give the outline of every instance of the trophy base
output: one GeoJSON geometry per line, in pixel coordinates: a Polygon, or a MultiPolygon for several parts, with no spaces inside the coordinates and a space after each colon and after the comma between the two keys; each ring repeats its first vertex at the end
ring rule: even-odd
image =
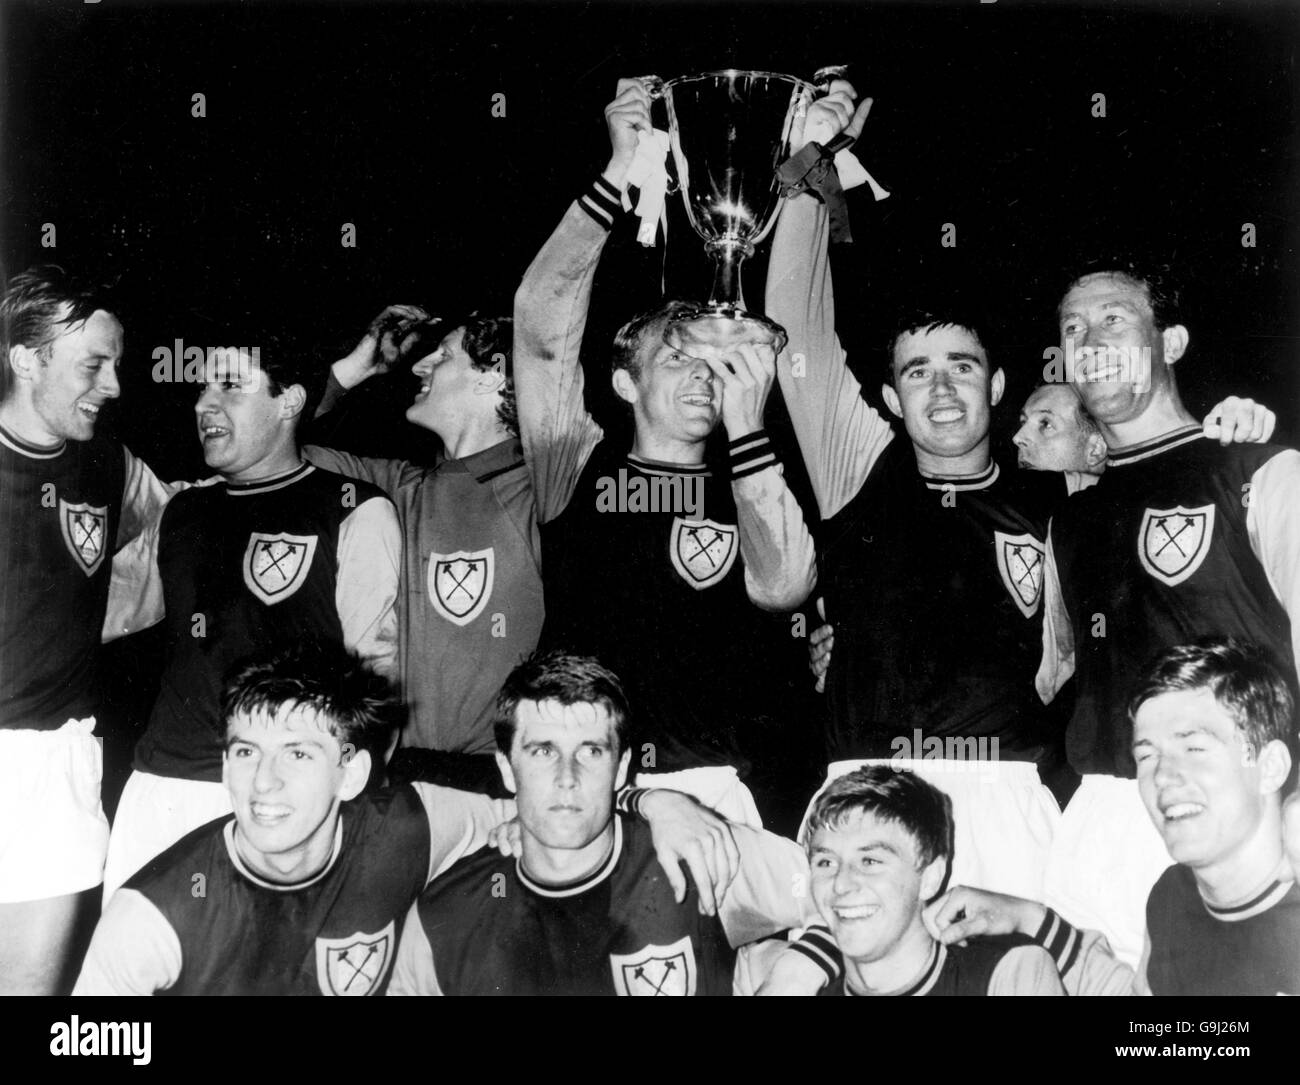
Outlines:
{"type": "Polygon", "coordinates": [[[777,354],[786,346],[787,334],[783,327],[763,316],[751,313],[734,304],[716,303],[698,303],[690,311],[674,321],[669,331],[675,333],[684,349],[693,345],[722,350],[745,344],[770,346],[777,354]]]}

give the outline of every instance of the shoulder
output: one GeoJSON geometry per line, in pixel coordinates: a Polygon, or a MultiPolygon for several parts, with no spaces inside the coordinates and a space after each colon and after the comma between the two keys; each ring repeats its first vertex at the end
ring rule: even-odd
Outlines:
{"type": "Polygon", "coordinates": [[[195,874],[210,875],[214,859],[224,859],[226,855],[224,835],[225,826],[232,820],[233,815],[226,815],[203,825],[189,833],[149,862],[124,883],[124,887],[134,889],[156,903],[177,891],[189,896],[195,874]]]}
{"type": "Polygon", "coordinates": [[[339,495],[345,499],[340,507],[346,511],[358,507],[365,501],[376,497],[387,503],[389,499],[382,489],[370,482],[318,467],[316,467],[310,476],[303,480],[314,489],[331,496],[339,495]]]}

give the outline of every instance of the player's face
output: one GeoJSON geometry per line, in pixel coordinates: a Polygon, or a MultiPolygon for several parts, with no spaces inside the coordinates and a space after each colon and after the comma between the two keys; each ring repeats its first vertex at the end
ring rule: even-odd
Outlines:
{"type": "Polygon", "coordinates": [[[883,389],[888,407],[901,418],[912,442],[933,457],[946,459],[962,457],[975,450],[989,435],[991,408],[1001,399],[1003,378],[1000,370],[991,375],[985,350],[971,331],[948,324],[929,331],[909,332],[899,337],[894,346],[893,363],[894,384],[883,389]]]}
{"type": "Polygon", "coordinates": [[[507,785],[515,791],[522,832],[546,849],[579,850],[593,844],[611,824],[614,793],[625,781],[629,754],[618,750],[614,723],[603,706],[585,703],[567,706],[550,700],[541,702],[523,701],[517,707],[513,746],[508,760],[497,754],[507,785]]]}
{"type": "Polygon", "coordinates": [[[819,829],[814,835],[810,852],[811,888],[815,904],[846,957],[863,963],[882,960],[898,945],[910,928],[921,923],[922,901],[937,890],[943,867],[942,860],[922,868],[913,837],[897,822],[880,820],[874,813],[858,811],[838,827],[819,829]]]}
{"type": "Polygon", "coordinates": [[[239,714],[229,722],[222,778],[232,798],[241,856],[260,873],[275,880],[299,880],[323,869],[332,851],[340,803],[355,797],[363,788],[369,773],[369,756],[365,752],[344,754],[344,750],[315,710],[283,705],[274,713],[239,714]]]}
{"type": "Polygon", "coordinates": [[[209,352],[205,373],[206,381],[195,406],[197,426],[206,465],[231,481],[252,481],[274,472],[273,464],[282,456],[286,442],[292,444],[292,414],[286,418],[284,393],[277,397],[270,392],[270,382],[246,350],[223,348],[209,352]]]}
{"type": "Polygon", "coordinates": [[[464,327],[454,330],[443,338],[436,350],[420,359],[411,369],[421,379],[421,386],[405,415],[407,420],[438,433],[449,422],[459,418],[479,398],[488,393],[491,380],[488,371],[475,369],[470,356],[463,348],[464,327]]]}
{"type": "Polygon", "coordinates": [[[1157,390],[1167,379],[1162,337],[1155,324],[1147,288],[1123,276],[1105,273],[1084,277],[1068,291],[1060,306],[1060,329],[1062,348],[1085,409],[1102,424],[1123,423],[1141,415],[1157,390]]]}
{"type": "Polygon", "coordinates": [[[1019,466],[1034,470],[1059,472],[1072,471],[1087,471],[1089,467],[1087,452],[1089,434],[1080,423],[1080,400],[1070,385],[1052,384],[1035,390],[1027,400],[1020,414],[1020,427],[1013,439],[1018,451],[1019,466]]]}
{"type": "Polygon", "coordinates": [[[638,432],[678,441],[695,442],[704,440],[720,421],[722,389],[704,358],[711,348],[693,342],[687,349],[681,335],[675,330],[648,335],[639,353],[641,368],[634,385],[633,405],[638,432]]]}
{"type": "Polygon", "coordinates": [[[70,327],[59,325],[63,330],[50,347],[48,360],[32,369],[32,400],[34,411],[51,440],[89,440],[104,403],[120,395],[116,370],[123,351],[123,332],[121,324],[107,311],[97,310],[84,322],[70,327]]]}
{"type": "Polygon", "coordinates": [[[1266,785],[1259,760],[1250,754],[1233,721],[1210,690],[1164,692],[1141,705],[1134,717],[1134,750],[1140,794],[1174,861],[1195,868],[1215,865],[1234,853],[1259,829],[1265,812],[1265,794],[1273,790],[1266,785]]]}

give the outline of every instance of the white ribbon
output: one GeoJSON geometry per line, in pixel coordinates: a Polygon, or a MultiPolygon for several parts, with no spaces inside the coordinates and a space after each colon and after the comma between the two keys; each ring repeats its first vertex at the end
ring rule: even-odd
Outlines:
{"type": "MultiPolygon", "coordinates": [[[[641,221],[636,239],[644,246],[653,247],[656,242],[657,227],[662,223],[666,239],[667,226],[666,199],[668,183],[666,160],[669,147],[669,135],[665,130],[639,131],[637,148],[627,176],[628,185],[637,187],[640,192],[635,212],[641,221]]],[[[631,199],[625,190],[621,199],[625,210],[631,209],[631,199]]]]}

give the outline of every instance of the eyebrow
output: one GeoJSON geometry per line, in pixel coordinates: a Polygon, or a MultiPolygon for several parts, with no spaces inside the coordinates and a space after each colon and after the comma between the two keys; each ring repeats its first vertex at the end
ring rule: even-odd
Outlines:
{"type": "MultiPolygon", "coordinates": [[[[969,361],[977,363],[982,366],[986,364],[980,356],[967,352],[947,352],[945,358],[950,361],[969,361]]],[[[905,374],[911,369],[924,364],[928,364],[931,360],[926,356],[922,355],[911,358],[899,369],[899,375],[905,374]]]]}
{"type": "MultiPolygon", "coordinates": [[[[1099,307],[1101,311],[1119,308],[1135,316],[1143,316],[1143,310],[1121,299],[1113,299],[1100,303],[1099,307]]],[[[1076,309],[1061,313],[1060,318],[1061,322],[1073,317],[1081,317],[1082,313],[1076,309]]]]}

